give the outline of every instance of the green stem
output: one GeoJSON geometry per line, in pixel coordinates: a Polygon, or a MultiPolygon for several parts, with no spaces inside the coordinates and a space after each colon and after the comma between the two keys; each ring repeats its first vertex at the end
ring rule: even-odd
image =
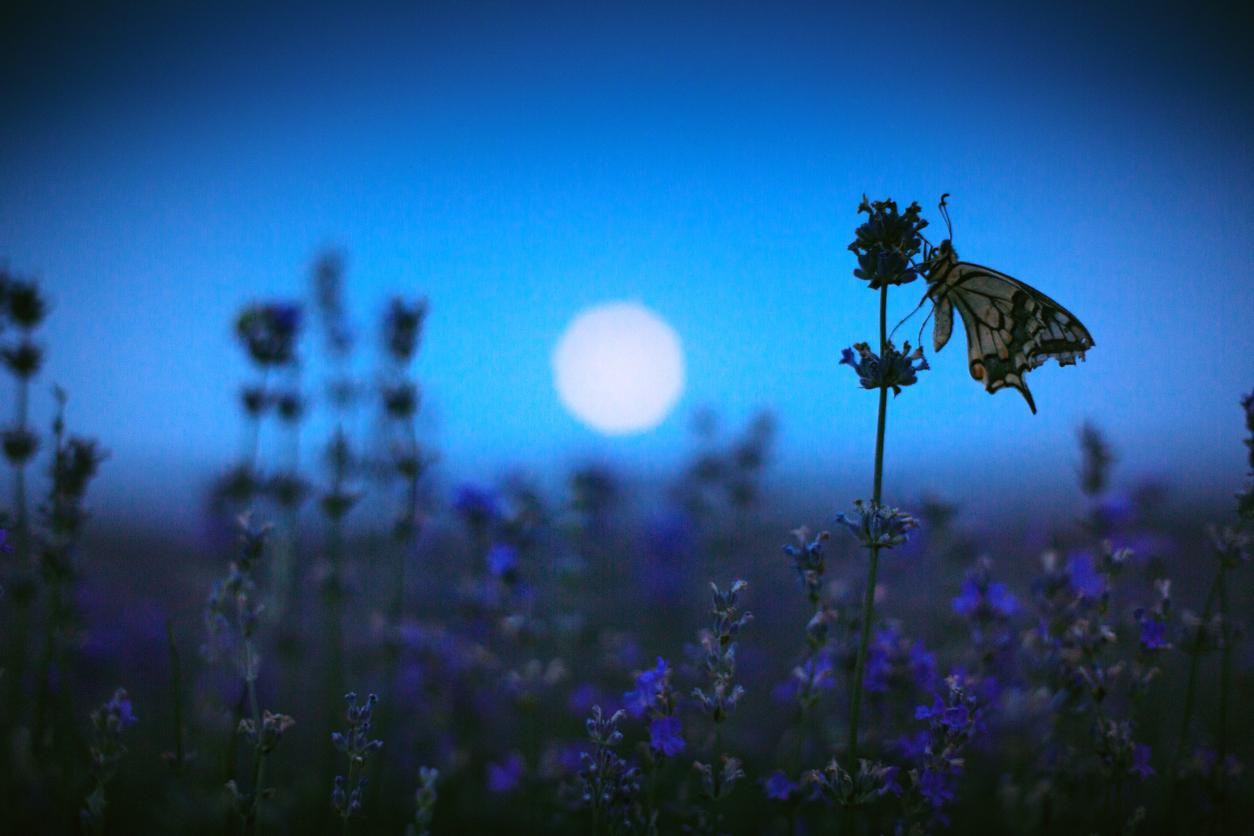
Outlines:
{"type": "MultiPolygon", "coordinates": [[[[862,612],[861,634],[856,664],[849,723],[849,759],[851,764],[856,764],[858,756],[858,741],[859,721],[864,675],[874,608],[874,599],[880,546],[874,545],[869,548],[870,555],[867,581],[862,612]]],[[[888,387],[880,386],[879,397],[872,505],[872,509],[878,509],[882,498],[882,481],[888,387]]],[[[887,300],[888,284],[881,284],[880,305],[880,357],[885,359],[887,344],[887,300]]]]}

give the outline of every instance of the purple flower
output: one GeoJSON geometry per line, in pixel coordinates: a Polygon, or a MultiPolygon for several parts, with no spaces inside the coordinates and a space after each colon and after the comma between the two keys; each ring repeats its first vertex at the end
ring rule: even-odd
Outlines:
{"type": "Polygon", "coordinates": [[[1140,645],[1147,650],[1158,650],[1168,648],[1168,643],[1166,639],[1166,624],[1156,618],[1143,618],[1140,623],[1140,645]]]}
{"type": "Polygon", "coordinates": [[[517,789],[522,779],[525,767],[523,759],[517,752],[512,752],[500,763],[489,763],[487,767],[487,790],[498,795],[512,792],[517,789]]]}
{"type": "Polygon", "coordinates": [[[921,773],[918,779],[918,788],[920,793],[932,806],[934,810],[938,810],[954,797],[953,781],[950,777],[935,770],[925,769],[921,773]]]}
{"type": "Polygon", "coordinates": [[[865,389],[891,388],[897,396],[903,387],[917,383],[917,372],[930,369],[920,347],[911,352],[909,342],[904,343],[901,351],[897,350],[892,342],[887,342],[883,358],[871,351],[868,343],[857,343],[851,348],[843,349],[840,364],[850,365],[859,377],[859,383],[865,389]]]}
{"type": "Polygon", "coordinates": [[[118,689],[113,696],[104,706],[104,712],[116,724],[116,728],[120,731],[136,724],[138,720],[134,713],[132,703],[124,689],[118,689]]]}
{"type": "Polygon", "coordinates": [[[10,543],[8,537],[8,533],[6,529],[0,527],[0,553],[9,553],[13,552],[13,547],[10,543]]]}
{"type": "Polygon", "coordinates": [[[985,583],[978,575],[969,575],[964,582],[960,594],[952,601],[953,609],[957,614],[968,617],[983,617],[1010,618],[1018,612],[1018,603],[1016,598],[1007,588],[1004,583],[994,581],[985,583]]]}
{"type": "Polygon", "coordinates": [[[765,793],[768,799],[783,801],[788,801],[792,795],[799,789],[799,785],[788,777],[783,771],[777,770],[767,779],[763,783],[765,793]]]}
{"type": "Polygon", "coordinates": [[[667,670],[667,665],[664,659],[659,656],[655,668],[641,672],[636,679],[635,690],[624,693],[625,708],[634,717],[639,718],[656,705],[657,697],[664,687],[667,670]]]}
{"type": "Polygon", "coordinates": [[[1152,752],[1151,747],[1146,744],[1138,744],[1134,747],[1133,758],[1133,764],[1129,769],[1129,773],[1137,775],[1142,781],[1146,780],[1149,776],[1155,774],[1155,771],[1150,764],[1150,760],[1152,752]]]}
{"type": "Polygon", "coordinates": [[[483,488],[473,485],[467,484],[461,486],[457,491],[453,504],[453,509],[466,519],[467,523],[475,527],[483,526],[499,517],[499,505],[496,495],[489,489],[483,488]]]}
{"type": "Polygon", "coordinates": [[[1072,555],[1068,561],[1067,568],[1070,584],[1075,593],[1091,598],[1098,598],[1104,590],[1104,582],[1102,576],[1095,570],[1091,555],[1086,552],[1077,552],[1072,555]]]}
{"type": "Polygon", "coordinates": [[[653,749],[668,757],[673,757],[682,752],[685,746],[685,742],[682,736],[682,728],[679,719],[674,716],[661,716],[653,719],[649,724],[650,744],[653,749]]]}

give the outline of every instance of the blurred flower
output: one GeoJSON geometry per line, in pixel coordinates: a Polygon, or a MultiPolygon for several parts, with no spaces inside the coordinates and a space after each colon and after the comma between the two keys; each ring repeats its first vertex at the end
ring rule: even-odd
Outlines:
{"type": "Polygon", "coordinates": [[[777,770],[763,782],[764,791],[768,799],[783,801],[788,801],[800,788],[798,784],[792,780],[782,770],[777,770]]]}
{"type": "Polygon", "coordinates": [[[639,718],[644,716],[646,712],[655,707],[658,699],[666,686],[669,674],[667,664],[662,657],[657,657],[655,668],[642,671],[635,679],[635,689],[624,694],[624,708],[634,717],[639,718]]]}
{"type": "Polygon", "coordinates": [[[673,757],[683,751],[685,744],[682,734],[682,728],[679,718],[672,716],[660,716],[652,720],[649,725],[650,747],[668,757],[673,757]]]}
{"type": "Polygon", "coordinates": [[[825,567],[825,560],[822,548],[831,535],[827,532],[821,532],[812,539],[807,528],[803,527],[792,532],[798,545],[785,545],[782,550],[791,558],[795,570],[805,589],[811,603],[817,603],[825,567]]]}
{"type": "Polygon", "coordinates": [[[917,383],[917,372],[930,369],[920,347],[911,352],[909,341],[905,342],[901,351],[897,350],[891,341],[885,343],[885,353],[883,358],[871,351],[866,342],[855,343],[852,348],[843,349],[840,364],[849,365],[858,375],[861,386],[866,389],[892,388],[894,395],[900,394],[901,388],[917,383]]]}
{"type": "Polygon", "coordinates": [[[803,783],[814,786],[825,799],[842,806],[858,806],[872,802],[887,794],[900,795],[902,790],[897,781],[899,771],[897,767],[861,759],[856,773],[850,773],[833,758],[823,770],[812,770],[803,776],[803,783]]]}
{"type": "Polygon", "coordinates": [[[466,522],[471,528],[481,528],[496,520],[500,515],[500,504],[496,494],[490,489],[468,484],[458,487],[452,507],[466,522]]]}
{"type": "Polygon", "coordinates": [[[525,769],[525,763],[521,755],[516,752],[511,752],[500,763],[489,763],[487,767],[487,791],[497,794],[504,794],[513,792],[521,783],[525,769]]]}
{"type": "Polygon", "coordinates": [[[9,541],[8,532],[5,528],[0,528],[0,553],[11,553],[15,550],[9,541]]]}
{"type": "Polygon", "coordinates": [[[424,297],[408,303],[397,296],[389,304],[384,320],[383,336],[385,349],[397,362],[406,362],[411,359],[419,346],[428,309],[428,302],[424,297]]]}
{"type": "Polygon", "coordinates": [[[1150,746],[1146,744],[1137,744],[1134,749],[1132,766],[1129,768],[1129,772],[1136,775],[1143,781],[1156,772],[1150,764],[1152,751],[1150,746]]]}
{"type": "Polygon", "coordinates": [[[254,303],[245,307],[236,320],[236,333],[251,357],[259,365],[264,367],[290,364],[294,359],[295,342],[302,320],[302,313],[298,304],[275,302],[263,304],[254,303]]]}
{"type": "Polygon", "coordinates": [[[42,322],[47,310],[46,302],[36,282],[18,279],[8,274],[4,282],[5,290],[0,300],[4,302],[9,321],[21,328],[28,331],[36,327],[42,322]]]}
{"type": "Polygon", "coordinates": [[[1095,570],[1093,558],[1089,552],[1076,552],[1070,556],[1067,565],[1067,571],[1070,585],[1075,593],[1095,599],[1100,597],[1105,587],[1104,578],[1095,570]]]}

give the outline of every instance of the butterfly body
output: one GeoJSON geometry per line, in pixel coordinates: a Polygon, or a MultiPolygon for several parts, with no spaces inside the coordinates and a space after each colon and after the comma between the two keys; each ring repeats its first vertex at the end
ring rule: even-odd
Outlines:
{"type": "Polygon", "coordinates": [[[952,334],[954,307],[959,311],[967,336],[970,376],[983,383],[990,394],[1007,387],[1019,390],[1034,414],[1037,407],[1023,377],[1052,357],[1062,366],[1076,364],[1095,343],[1087,328],[1067,309],[1034,288],[991,268],[959,260],[949,239],[928,253],[924,273],[935,318],[933,349],[940,352],[952,334]]]}

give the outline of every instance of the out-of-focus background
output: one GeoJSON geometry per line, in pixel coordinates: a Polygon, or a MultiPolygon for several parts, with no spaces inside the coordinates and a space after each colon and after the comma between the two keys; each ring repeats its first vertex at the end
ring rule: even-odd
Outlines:
{"type": "MultiPolygon", "coordinates": [[[[12,268],[39,275],[53,303],[45,377],[72,392],[72,414],[115,453],[97,507],[150,520],[188,519],[208,478],[239,450],[235,393],[247,360],[231,348],[233,315],[246,300],[309,295],[309,263],[327,245],[346,253],[348,309],[366,345],[358,361],[370,369],[371,329],[390,293],[429,295],[428,348],[420,359],[425,428],[450,478],[481,477],[507,464],[539,473],[588,458],[613,460],[652,477],[676,466],[694,410],[711,406],[734,424],[765,408],[778,417],[780,487],[804,480],[833,504],[869,479],[865,454],[875,398],[850,387],[839,349],[874,335],[875,307],[846,250],[861,195],[919,201],[943,238],[936,200],[949,191],[958,253],[1037,285],[1083,318],[1098,344],[1080,369],[1042,368],[1028,378],[1041,409],[1033,418],[1013,392],[990,398],[968,377],[960,340],[933,361],[933,372],[894,408],[888,492],[907,484],[986,503],[1000,512],[1056,498],[1073,467],[1074,430],[1083,419],[1102,417],[1130,475],[1159,477],[1217,499],[1240,477],[1233,397],[1254,376],[1251,295],[1250,61],[1244,15],[1227,6],[1182,9],[1166,4],[1052,4],[1032,10],[1000,3],[863,6],[641,3],[627,8],[573,3],[417,3],[346,9],[306,4],[8,4],[4,13],[0,137],[0,253],[12,268]],[[589,305],[635,299],[669,322],[682,342],[687,381],[676,407],[654,432],[608,440],[570,417],[554,393],[550,356],[565,326],[589,305]]],[[[919,283],[893,295],[894,322],[922,296],[919,283]]],[[[311,343],[301,354],[316,381],[318,359],[311,343]]],[[[897,335],[915,337],[922,313],[897,335]]]]}

